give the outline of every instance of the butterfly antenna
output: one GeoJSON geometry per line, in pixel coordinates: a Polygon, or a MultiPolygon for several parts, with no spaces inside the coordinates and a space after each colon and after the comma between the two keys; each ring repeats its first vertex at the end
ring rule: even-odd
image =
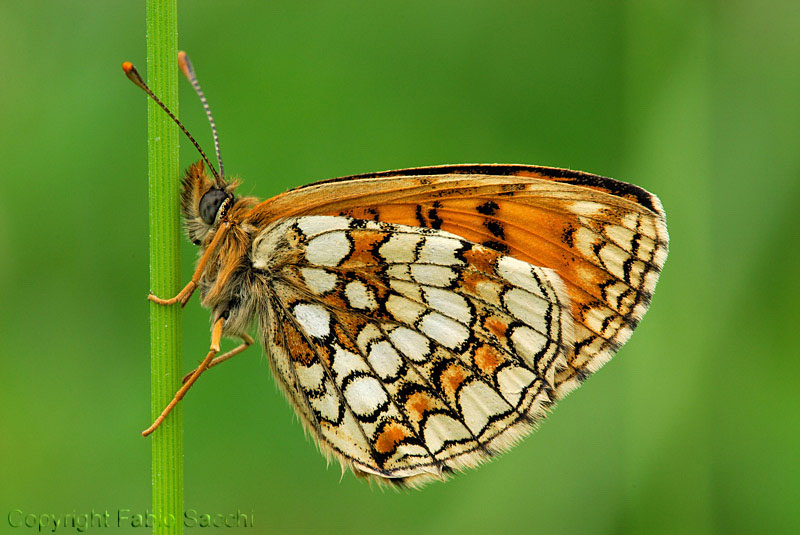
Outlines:
{"type": "Polygon", "coordinates": [[[169,109],[150,89],[146,84],[132,63],[125,61],[122,65],[123,70],[128,78],[136,85],[142,89],[157,104],[163,109],[172,120],[176,123],[198,151],[214,176],[217,183],[224,186],[224,182],[215,169],[198,143],[174,114],[169,109]]]}
{"type": "Polygon", "coordinates": [[[206,98],[197,79],[193,66],[188,56],[183,50],[178,53],[178,60],[179,66],[186,77],[191,83],[203,106],[209,121],[212,131],[218,163],[220,176],[224,182],[225,179],[224,167],[221,155],[218,134],[212,114],[206,98]]]}

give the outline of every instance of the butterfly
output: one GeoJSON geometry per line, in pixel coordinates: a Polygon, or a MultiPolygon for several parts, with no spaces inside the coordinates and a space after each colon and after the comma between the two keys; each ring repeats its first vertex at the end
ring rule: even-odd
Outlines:
{"type": "MultiPolygon", "coordinates": [[[[255,342],[249,333],[254,324],[277,382],[320,450],[360,476],[403,485],[416,485],[476,465],[505,450],[534,429],[548,409],[606,363],[630,336],[647,309],[669,249],[665,217],[659,198],[634,185],[583,172],[526,165],[456,165],[415,168],[342,177],[292,189],[266,201],[236,194],[237,182],[225,179],[215,128],[214,135],[220,171],[216,171],[191,135],[147,87],[131,64],[125,62],[125,73],[169,113],[199,150],[203,160],[190,166],[182,181],[181,207],[189,240],[200,248],[200,258],[190,283],[172,299],[148,298],[163,305],[185,304],[196,290],[212,318],[212,349],[146,434],[152,432],[204,371],[238,354],[255,342]],[[219,356],[221,336],[241,339],[239,347],[219,356]]],[[[181,53],[178,62],[201,98],[213,128],[214,123],[188,57],[181,53]]]]}

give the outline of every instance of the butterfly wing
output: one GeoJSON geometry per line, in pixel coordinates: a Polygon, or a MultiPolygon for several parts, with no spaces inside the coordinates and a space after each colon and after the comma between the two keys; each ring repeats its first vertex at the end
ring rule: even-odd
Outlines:
{"type": "Polygon", "coordinates": [[[552,401],[557,373],[565,370],[573,336],[567,291],[559,276],[551,269],[536,267],[444,231],[342,217],[312,216],[282,220],[261,232],[253,244],[253,266],[268,279],[268,304],[261,318],[261,328],[275,374],[304,422],[322,448],[359,473],[413,484],[484,460],[494,451],[503,450],[528,431],[552,401]]]}
{"type": "Polygon", "coordinates": [[[292,190],[256,206],[248,216],[254,224],[262,226],[279,218],[311,214],[340,215],[447,231],[529,263],[554,270],[565,284],[574,321],[573,348],[567,356],[568,367],[557,376],[554,397],[558,400],[604,364],[629,337],[647,309],[667,254],[668,238],[664,213],[658,198],[641,188],[605,177],[561,169],[516,165],[459,165],[391,171],[333,179],[292,190]]]}

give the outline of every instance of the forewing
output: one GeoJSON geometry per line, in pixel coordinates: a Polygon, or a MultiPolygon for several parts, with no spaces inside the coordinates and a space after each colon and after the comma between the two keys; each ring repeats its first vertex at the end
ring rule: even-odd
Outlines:
{"type": "Polygon", "coordinates": [[[356,472],[413,484],[430,477],[441,477],[452,469],[475,465],[492,453],[509,447],[531,427],[552,401],[557,374],[565,369],[573,335],[568,295],[556,272],[523,262],[444,231],[341,217],[314,216],[283,220],[262,232],[253,243],[253,266],[270,278],[270,309],[261,325],[274,370],[296,409],[324,451],[332,453],[356,472]]]}
{"type": "Polygon", "coordinates": [[[560,169],[515,165],[461,165],[400,170],[335,179],[292,190],[256,206],[248,217],[260,227],[277,218],[310,214],[340,215],[447,231],[520,260],[555,271],[565,285],[574,319],[573,350],[567,355],[568,367],[557,377],[555,397],[559,399],[605,363],[629,337],[647,309],[667,254],[668,237],[664,213],[657,197],[638,187],[596,175],[560,169]]]}

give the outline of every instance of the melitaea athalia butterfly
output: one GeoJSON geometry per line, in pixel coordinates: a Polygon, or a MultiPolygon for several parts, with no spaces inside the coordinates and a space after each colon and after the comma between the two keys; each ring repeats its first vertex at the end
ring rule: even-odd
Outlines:
{"type": "MultiPolygon", "coordinates": [[[[320,449],[360,475],[396,483],[417,484],[481,462],[526,435],[553,405],[609,360],[628,338],[647,309],[667,253],[668,238],[664,213],[658,198],[639,187],[599,176],[561,169],[521,165],[457,165],[407,169],[337,178],[290,190],[266,201],[234,195],[237,184],[225,179],[215,132],[219,174],[191,136],[170,113],[204,157],[184,175],[181,205],[189,238],[202,252],[190,283],[173,299],[149,298],[164,305],[184,304],[198,288],[202,305],[212,310],[212,350],[145,435],[151,433],[204,370],[243,351],[254,342],[247,332],[255,324],[276,380],[320,449]],[[243,344],[217,358],[222,335],[241,339],[243,344]]],[[[151,92],[130,63],[122,64],[127,76],[169,112],[151,92]]],[[[182,52],[179,61],[211,116],[188,59],[182,52]]]]}

